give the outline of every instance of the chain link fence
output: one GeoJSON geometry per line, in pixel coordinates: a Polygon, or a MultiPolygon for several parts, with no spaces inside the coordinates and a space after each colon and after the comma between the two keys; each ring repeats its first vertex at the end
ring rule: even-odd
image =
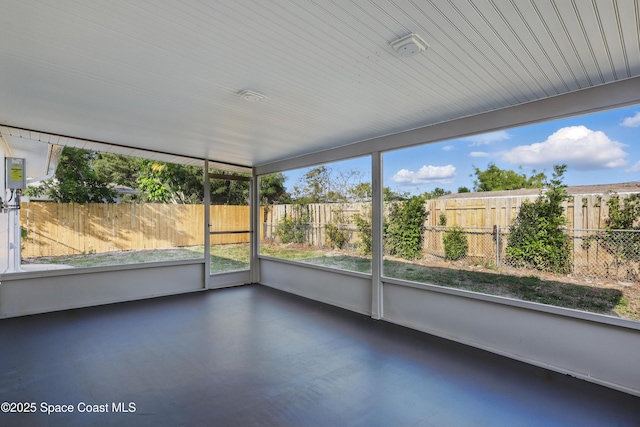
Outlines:
{"type": "MultiPolygon", "coordinates": [[[[571,269],[570,276],[577,278],[587,278],[613,280],[623,282],[640,282],[640,231],[629,230],[568,229],[564,231],[569,237],[571,269]]],[[[424,252],[424,262],[453,261],[463,265],[489,265],[499,269],[504,268],[527,269],[527,267],[512,263],[506,253],[509,229],[497,227],[462,227],[432,226],[425,229],[423,244],[424,252]],[[452,245],[456,248],[466,247],[466,250],[451,250],[452,245]]]]}
{"type": "MultiPolygon", "coordinates": [[[[565,233],[569,238],[570,276],[578,279],[585,278],[623,282],[640,282],[640,230],[566,229],[565,233]]],[[[507,255],[509,228],[496,226],[490,227],[426,226],[423,236],[423,262],[428,263],[454,262],[460,265],[481,265],[490,266],[500,270],[518,270],[535,275],[537,271],[534,267],[523,266],[511,261],[507,255]]],[[[320,248],[336,248],[357,251],[362,243],[362,237],[357,227],[349,221],[348,214],[343,217],[348,221],[329,221],[335,213],[335,208],[320,216],[328,221],[304,221],[294,217],[275,222],[262,222],[262,241],[285,243],[298,243],[320,248]]],[[[309,216],[313,219],[318,213],[309,216]]]]}

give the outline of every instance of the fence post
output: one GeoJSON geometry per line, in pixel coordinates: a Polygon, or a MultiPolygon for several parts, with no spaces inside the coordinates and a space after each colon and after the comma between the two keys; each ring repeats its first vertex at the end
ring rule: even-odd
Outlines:
{"type": "Polygon", "coordinates": [[[500,256],[501,251],[500,248],[500,228],[498,225],[494,225],[494,239],[496,246],[496,268],[500,268],[501,264],[500,266],[501,261],[500,256]]]}

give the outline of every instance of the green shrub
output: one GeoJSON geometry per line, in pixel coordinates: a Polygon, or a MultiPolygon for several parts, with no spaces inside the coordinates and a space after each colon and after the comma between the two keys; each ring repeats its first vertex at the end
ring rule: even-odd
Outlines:
{"type": "Polygon", "coordinates": [[[30,230],[29,230],[25,227],[21,225],[20,228],[21,238],[20,243],[21,241],[21,250],[24,251],[25,249],[25,242],[27,238],[30,233],[30,230]]]}
{"type": "Polygon", "coordinates": [[[341,230],[339,226],[333,223],[325,224],[326,238],[328,246],[335,248],[342,249],[347,242],[347,236],[345,231],[341,230]]]}
{"type": "Polygon", "coordinates": [[[302,244],[307,242],[307,232],[311,217],[306,205],[299,204],[301,205],[295,205],[290,216],[283,218],[278,224],[276,228],[276,235],[282,243],[295,243],[302,244]]]}
{"type": "Polygon", "coordinates": [[[302,243],[303,235],[297,223],[291,218],[285,216],[278,224],[276,228],[276,235],[282,243],[302,243]]]}
{"type": "Polygon", "coordinates": [[[455,226],[444,232],[443,240],[445,253],[445,259],[454,261],[466,257],[468,250],[468,242],[467,237],[464,231],[461,227],[455,226]]]}
{"type": "Polygon", "coordinates": [[[345,213],[346,206],[342,203],[338,203],[332,210],[332,213],[330,222],[325,224],[326,243],[329,247],[341,249],[345,247],[348,242],[348,235],[343,226],[348,220],[345,213]]]}
{"type": "Polygon", "coordinates": [[[571,258],[569,237],[563,230],[566,223],[562,202],[569,198],[562,184],[562,176],[566,169],[566,165],[561,166],[554,166],[554,173],[547,192],[541,195],[533,202],[523,202],[517,216],[510,228],[510,232],[507,241],[506,256],[509,263],[516,266],[530,266],[542,271],[565,274],[571,271],[571,258]]]}
{"type": "Polygon", "coordinates": [[[439,216],[439,220],[438,225],[441,226],[446,226],[447,222],[447,218],[445,213],[443,212],[441,212],[439,216]]]}
{"type": "Polygon", "coordinates": [[[425,198],[421,196],[414,196],[406,201],[392,204],[389,214],[384,224],[385,249],[392,255],[396,255],[406,259],[419,259],[422,255],[422,246],[424,229],[424,225],[427,215],[425,207],[425,198]]]}
{"type": "Polygon", "coordinates": [[[640,233],[632,232],[622,234],[619,230],[640,230],[640,195],[636,194],[632,194],[627,197],[622,199],[617,195],[612,196],[607,202],[609,209],[609,216],[606,221],[606,231],[599,235],[599,240],[604,249],[615,257],[616,265],[627,262],[635,262],[640,260],[640,233]]]}
{"type": "Polygon", "coordinates": [[[360,239],[359,250],[363,255],[372,255],[372,227],[371,210],[370,205],[367,205],[362,212],[357,213],[352,216],[352,221],[357,227],[360,239]]]}

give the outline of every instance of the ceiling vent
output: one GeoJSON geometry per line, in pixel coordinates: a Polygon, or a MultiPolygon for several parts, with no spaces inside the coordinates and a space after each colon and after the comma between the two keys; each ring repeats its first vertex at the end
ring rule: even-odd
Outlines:
{"type": "Polygon", "coordinates": [[[238,96],[239,96],[246,101],[251,102],[257,102],[265,99],[267,97],[266,96],[257,92],[250,90],[244,90],[240,92],[239,91],[238,96]]]}
{"type": "Polygon", "coordinates": [[[429,45],[419,36],[413,33],[399,39],[389,44],[400,56],[409,57],[419,53],[428,49],[429,45]]]}

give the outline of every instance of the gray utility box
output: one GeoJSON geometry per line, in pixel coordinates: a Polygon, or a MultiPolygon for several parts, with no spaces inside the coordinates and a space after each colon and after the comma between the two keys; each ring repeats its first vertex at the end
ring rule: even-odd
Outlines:
{"type": "Polygon", "coordinates": [[[5,159],[6,181],[6,188],[11,190],[16,189],[26,189],[26,160],[23,158],[17,158],[9,157],[5,159]]]}

